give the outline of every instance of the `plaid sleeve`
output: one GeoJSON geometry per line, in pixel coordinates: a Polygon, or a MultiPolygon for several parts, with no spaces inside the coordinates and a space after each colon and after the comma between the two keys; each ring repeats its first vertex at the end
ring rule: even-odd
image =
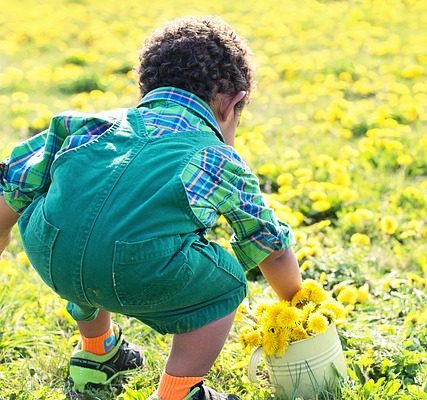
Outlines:
{"type": "Polygon", "coordinates": [[[0,196],[4,196],[4,193],[2,185],[3,181],[2,176],[3,178],[3,171],[4,171],[6,166],[6,162],[2,162],[1,164],[0,162],[0,196]]]}
{"type": "Polygon", "coordinates": [[[35,197],[46,192],[50,184],[50,168],[57,155],[91,140],[111,126],[112,122],[96,116],[96,114],[70,113],[61,114],[52,118],[48,129],[18,144],[13,150],[9,158],[0,164],[0,186],[6,202],[18,213],[22,213],[35,197]]]}
{"type": "Polygon", "coordinates": [[[293,243],[293,237],[290,227],[277,219],[272,209],[267,207],[260,190],[258,178],[253,174],[232,147],[223,145],[205,148],[195,156],[187,166],[182,175],[182,180],[187,192],[187,196],[191,207],[195,215],[205,226],[210,227],[214,224],[219,215],[224,215],[234,232],[231,243],[233,249],[242,266],[248,270],[260,264],[268,255],[277,250],[288,247],[293,243]]]}

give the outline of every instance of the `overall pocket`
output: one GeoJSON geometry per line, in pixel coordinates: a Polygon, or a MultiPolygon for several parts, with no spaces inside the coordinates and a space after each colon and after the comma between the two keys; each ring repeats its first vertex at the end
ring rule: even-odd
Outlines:
{"type": "Polygon", "coordinates": [[[151,239],[139,242],[123,242],[119,241],[115,243],[113,266],[113,285],[119,303],[123,306],[151,306],[160,305],[180,294],[180,290],[184,289],[190,282],[193,275],[186,256],[182,251],[182,240],[178,235],[163,238],[151,239]]]}
{"type": "Polygon", "coordinates": [[[59,233],[59,229],[46,220],[43,208],[43,202],[39,202],[32,212],[30,216],[26,216],[26,212],[19,220],[19,226],[24,248],[32,265],[45,283],[56,292],[56,288],[52,278],[52,251],[57,237],[59,233]]]}
{"type": "Polygon", "coordinates": [[[246,276],[244,271],[242,267],[235,257],[234,257],[226,250],[222,247],[216,243],[212,242],[210,250],[215,256],[216,264],[217,268],[221,269],[225,272],[233,277],[238,281],[245,284],[247,283],[246,276]]]}

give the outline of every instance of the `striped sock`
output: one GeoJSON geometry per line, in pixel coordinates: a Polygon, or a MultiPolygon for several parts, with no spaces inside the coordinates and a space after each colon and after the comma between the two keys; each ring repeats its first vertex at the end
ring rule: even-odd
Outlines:
{"type": "Polygon", "coordinates": [[[189,394],[191,387],[200,382],[203,381],[203,377],[178,377],[170,375],[164,372],[161,378],[157,392],[157,396],[162,400],[183,400],[185,396],[189,394]]]}
{"type": "Polygon", "coordinates": [[[110,325],[110,328],[103,334],[97,337],[89,338],[82,336],[82,350],[98,355],[103,355],[107,353],[113,349],[117,341],[114,327],[110,325]]]}

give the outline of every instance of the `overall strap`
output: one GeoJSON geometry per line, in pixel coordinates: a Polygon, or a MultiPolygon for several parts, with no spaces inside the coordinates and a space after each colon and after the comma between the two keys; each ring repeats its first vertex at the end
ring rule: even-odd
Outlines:
{"type": "MultiPolygon", "coordinates": [[[[128,124],[129,128],[139,137],[144,138],[148,138],[148,136],[145,124],[142,116],[141,113],[138,108],[129,108],[127,112],[127,116],[126,120],[121,123],[128,124]]],[[[126,129],[125,125],[122,127],[126,129]]]]}

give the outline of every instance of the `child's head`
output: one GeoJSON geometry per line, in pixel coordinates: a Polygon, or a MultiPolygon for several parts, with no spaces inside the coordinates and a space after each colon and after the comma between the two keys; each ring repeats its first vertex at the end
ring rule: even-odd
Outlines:
{"type": "Polygon", "coordinates": [[[138,70],[140,91],[142,96],[154,89],[164,86],[174,86],[188,91],[196,95],[212,106],[218,94],[233,96],[240,92],[245,92],[244,97],[236,103],[235,110],[240,111],[246,103],[253,83],[252,76],[252,69],[248,59],[248,50],[244,42],[236,34],[231,27],[216,17],[206,17],[200,18],[188,17],[168,23],[164,28],[155,32],[146,42],[140,53],[140,64],[138,70]]]}

